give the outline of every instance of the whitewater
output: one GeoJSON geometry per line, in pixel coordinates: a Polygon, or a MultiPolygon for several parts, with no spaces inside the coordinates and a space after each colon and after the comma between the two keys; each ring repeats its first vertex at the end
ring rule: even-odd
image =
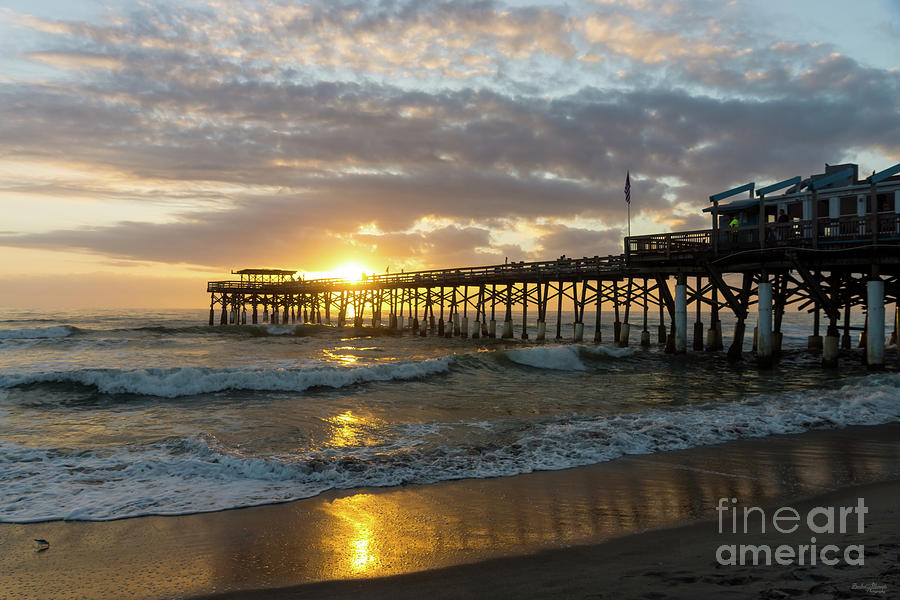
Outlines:
{"type": "MultiPolygon", "coordinates": [[[[288,501],[338,489],[432,483],[451,479],[499,477],[606,462],[628,455],[656,453],[747,438],[859,425],[876,425],[900,420],[900,374],[868,374],[856,355],[844,357],[840,371],[822,371],[815,357],[802,350],[808,330],[806,315],[787,314],[784,328],[786,353],[774,371],[758,371],[751,362],[728,364],[720,352],[667,356],[657,346],[624,348],[560,341],[538,344],[520,341],[442,339],[379,330],[309,326],[204,326],[204,311],[105,313],[72,311],[52,314],[5,310],[0,315],[0,522],[115,519],[145,515],[174,515],[288,501]]],[[[572,329],[564,314],[564,332],[572,329]]]]}

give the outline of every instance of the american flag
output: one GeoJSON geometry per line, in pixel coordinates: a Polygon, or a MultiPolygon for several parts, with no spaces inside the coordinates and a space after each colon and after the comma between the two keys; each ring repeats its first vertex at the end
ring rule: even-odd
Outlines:
{"type": "Polygon", "coordinates": [[[627,172],[626,177],[625,187],[624,188],[625,200],[627,204],[630,204],[631,198],[630,172],[627,172]]]}

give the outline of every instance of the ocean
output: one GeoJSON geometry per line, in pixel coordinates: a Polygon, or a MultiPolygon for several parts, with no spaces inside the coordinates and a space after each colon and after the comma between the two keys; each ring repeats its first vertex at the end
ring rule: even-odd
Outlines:
{"type": "MultiPolygon", "coordinates": [[[[649,320],[654,345],[641,349],[635,319],[629,349],[612,347],[612,314],[603,314],[603,344],[425,337],[381,329],[304,325],[206,326],[206,310],[152,311],[4,311],[0,311],[0,522],[22,523],[55,520],[107,520],[146,515],[177,515],[280,502],[314,496],[329,490],[508,476],[540,470],[556,470],[614,460],[625,455],[656,453],[747,438],[900,421],[900,374],[869,374],[857,353],[843,356],[838,371],[823,371],[818,358],[805,351],[811,321],[807,314],[787,313],[784,321],[784,354],[774,370],[758,371],[749,352],[742,363],[728,364],[723,353],[690,352],[683,356],[666,356],[655,342],[655,320],[649,320]]],[[[563,335],[571,339],[572,315],[563,314],[563,335]]],[[[591,324],[586,324],[585,340],[594,339],[591,324]]],[[[726,346],[732,331],[725,321],[726,346]]]]}

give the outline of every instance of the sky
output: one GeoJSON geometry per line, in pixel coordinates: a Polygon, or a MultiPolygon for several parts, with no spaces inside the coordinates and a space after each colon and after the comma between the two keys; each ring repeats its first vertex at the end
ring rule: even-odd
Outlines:
{"type": "Polygon", "coordinates": [[[135,2],[122,0],[0,0],[0,307],[203,307],[206,281],[245,267],[289,268],[312,274],[335,272],[350,264],[376,272],[421,269],[620,253],[627,224],[623,190],[626,171],[632,179],[631,221],[633,234],[707,228],[708,195],[752,180],[759,185],[822,171],[824,163],[859,162],[861,174],[900,163],[900,0],[825,1],[599,0],[577,2],[384,0],[135,2]]]}

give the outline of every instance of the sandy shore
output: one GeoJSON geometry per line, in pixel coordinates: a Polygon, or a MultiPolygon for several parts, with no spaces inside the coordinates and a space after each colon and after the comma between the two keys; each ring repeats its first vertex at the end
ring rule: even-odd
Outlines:
{"type": "MultiPolygon", "coordinates": [[[[229,598],[454,597],[687,597],[788,597],[811,590],[825,597],[863,597],[866,592],[852,587],[872,582],[887,586],[885,597],[900,596],[897,566],[900,534],[900,424],[745,440],[711,447],[632,457],[589,467],[495,479],[454,481],[422,486],[338,491],[295,502],[214,513],[173,517],[146,517],[108,522],[56,522],[22,525],[0,524],[0,598],[185,598],[218,595],[229,598]],[[863,534],[837,535],[835,545],[866,544],[865,567],[715,566],[715,549],[724,541],[715,528],[715,507],[720,497],[737,497],[744,506],[844,506],[863,496],[870,511],[863,534]],[[48,539],[51,548],[37,553],[33,538],[48,539]]],[[[809,531],[802,530],[794,542],[790,536],[738,536],[736,543],[809,544],[809,531]]]]}
{"type": "Polygon", "coordinates": [[[832,543],[843,549],[850,544],[864,546],[864,566],[849,566],[842,561],[836,566],[792,564],[788,566],[720,565],[715,558],[716,550],[722,544],[787,545],[798,547],[811,541],[806,533],[750,535],[718,535],[718,523],[714,521],[632,535],[595,545],[548,551],[526,556],[496,559],[468,565],[378,579],[311,584],[282,589],[230,593],[208,597],[204,600],[259,599],[347,599],[386,600],[464,598],[522,599],[601,598],[692,599],[749,598],[773,599],[788,598],[900,598],[900,483],[894,482],[845,489],[791,505],[803,515],[814,507],[853,506],[863,497],[872,517],[862,534],[817,535],[819,547],[832,543]]]}

